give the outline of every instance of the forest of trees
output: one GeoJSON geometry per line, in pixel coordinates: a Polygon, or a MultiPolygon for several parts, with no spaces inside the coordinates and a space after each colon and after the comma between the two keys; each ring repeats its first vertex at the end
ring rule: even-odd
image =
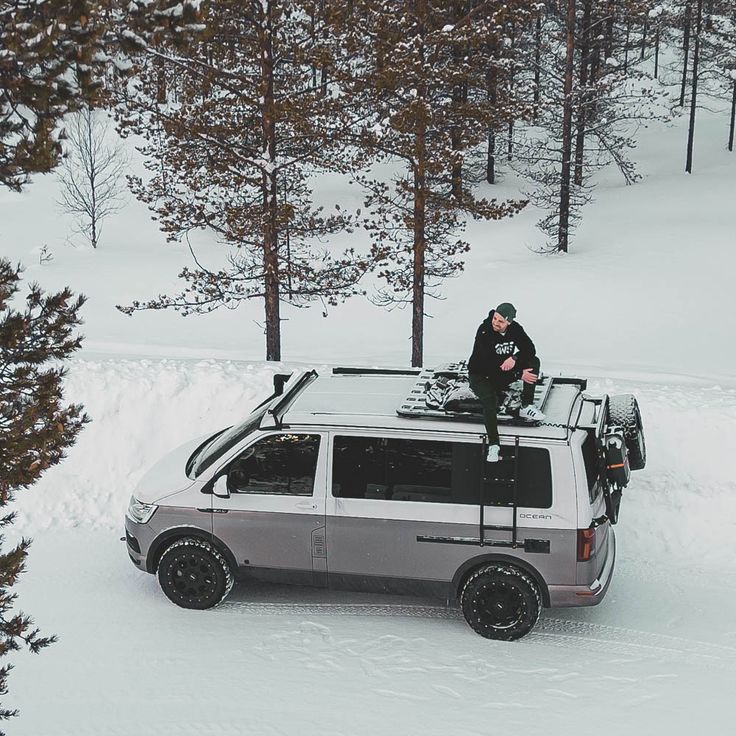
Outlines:
{"type": "Polygon", "coordinates": [[[412,317],[412,365],[422,365],[426,299],[438,296],[442,280],[458,274],[470,245],[462,236],[468,218],[491,220],[515,215],[530,201],[542,210],[543,252],[567,252],[600,168],[614,164],[628,185],[638,180],[634,151],[638,126],[679,115],[688,117],[688,137],[683,143],[683,169],[691,173],[697,165],[697,111],[705,106],[724,110],[723,146],[732,151],[736,110],[736,12],[733,0],[506,0],[220,0],[82,3],[72,12],[65,3],[2,3],[3,69],[20,74],[23,84],[7,85],[0,115],[0,182],[18,190],[30,174],[56,166],[65,144],[57,133],[76,95],[113,115],[122,136],[134,135],[147,171],[129,182],[134,195],[147,204],[169,238],[189,242],[193,231],[206,230],[224,246],[226,265],[211,269],[197,260],[180,273],[185,289],[121,306],[122,310],[174,308],[185,314],[229,307],[250,299],[263,300],[267,360],[281,360],[281,306],[333,305],[359,293],[388,308],[409,306],[412,317]],[[361,188],[364,206],[355,211],[315,201],[313,189],[325,173],[341,175],[361,188]],[[525,183],[518,199],[504,202],[493,197],[493,185],[513,170],[525,183]],[[332,236],[357,232],[360,246],[334,250],[332,236]]]}
{"type": "Polygon", "coordinates": [[[720,99],[724,110],[724,147],[732,151],[736,105],[736,11],[731,0],[582,0],[485,2],[481,0],[224,0],[197,4],[199,26],[190,33],[143,38],[130,66],[116,65],[107,76],[102,102],[114,113],[122,135],[137,135],[148,175],[131,179],[132,192],[149,206],[170,239],[187,241],[196,229],[211,232],[227,249],[227,266],[212,271],[198,261],[181,272],[185,290],[120,306],[122,310],[174,308],[185,314],[232,306],[249,299],[263,300],[267,360],[281,360],[280,305],[333,304],[359,293],[386,307],[409,306],[412,317],[412,365],[422,365],[425,300],[436,296],[442,280],[459,273],[470,245],[462,236],[467,218],[494,219],[515,215],[530,201],[542,209],[543,252],[567,252],[599,169],[612,163],[628,185],[639,179],[633,154],[638,126],[682,114],[689,117],[689,137],[683,144],[683,169],[692,171],[696,161],[695,126],[698,107],[720,99]],[[322,173],[341,174],[363,188],[363,208],[354,212],[314,204],[313,186],[322,173]],[[494,199],[492,184],[512,170],[527,182],[522,198],[510,202],[494,199]],[[366,247],[336,251],[328,245],[331,235],[359,230],[366,247]]]}

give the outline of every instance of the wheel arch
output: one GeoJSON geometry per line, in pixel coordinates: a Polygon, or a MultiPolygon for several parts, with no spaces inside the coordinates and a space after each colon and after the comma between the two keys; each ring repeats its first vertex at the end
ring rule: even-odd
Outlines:
{"type": "Polygon", "coordinates": [[[216,547],[221,554],[223,554],[234,576],[237,572],[238,567],[234,556],[226,544],[212,533],[198,527],[186,526],[168,529],[159,534],[150,545],[146,560],[146,571],[152,574],[156,572],[159,561],[170,544],[181,539],[194,537],[206,541],[216,547]]]}
{"type": "Polygon", "coordinates": [[[465,582],[473,572],[485,565],[493,563],[506,564],[517,568],[529,574],[537,584],[544,608],[550,608],[550,597],[547,585],[543,577],[535,567],[524,560],[508,555],[491,553],[478,555],[466,561],[456,572],[452,581],[452,591],[456,600],[459,600],[460,593],[465,582]]]}

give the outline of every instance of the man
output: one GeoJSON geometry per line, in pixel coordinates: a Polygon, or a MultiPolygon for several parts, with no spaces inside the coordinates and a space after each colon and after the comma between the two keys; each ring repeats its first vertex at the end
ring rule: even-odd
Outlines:
{"type": "Polygon", "coordinates": [[[540,421],[546,417],[533,403],[535,385],[539,377],[540,362],[533,343],[520,324],[515,322],[516,310],[511,303],[501,303],[495,310],[491,310],[487,319],[482,322],[476,334],[473,351],[468,363],[470,387],[482,403],[488,442],[487,462],[498,462],[500,445],[497,423],[497,413],[500,394],[514,381],[519,378],[523,381],[522,402],[518,417],[540,421]]]}

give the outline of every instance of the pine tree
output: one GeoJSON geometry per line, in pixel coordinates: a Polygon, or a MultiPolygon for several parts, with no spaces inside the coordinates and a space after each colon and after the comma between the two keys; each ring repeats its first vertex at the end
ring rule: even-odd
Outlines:
{"type": "Polygon", "coordinates": [[[503,69],[503,51],[515,12],[521,12],[515,3],[479,3],[462,14],[460,5],[436,0],[354,0],[345,21],[347,45],[357,62],[351,78],[345,82],[348,95],[366,115],[363,124],[356,127],[355,144],[375,162],[389,161],[402,167],[389,183],[364,172],[356,177],[367,192],[366,203],[369,213],[365,225],[372,239],[372,258],[378,265],[378,277],[386,283],[374,300],[386,307],[412,305],[412,366],[422,365],[425,298],[435,296],[434,287],[463,268],[461,258],[470,245],[460,238],[467,216],[483,219],[498,219],[518,212],[526,202],[503,202],[477,198],[463,183],[463,164],[468,151],[486,140],[489,128],[518,116],[518,104],[498,85],[495,108],[487,105],[486,50],[500,51],[493,61],[503,69]]]}
{"type": "Polygon", "coordinates": [[[228,252],[228,266],[213,271],[201,265],[181,271],[186,290],[120,308],[127,314],[139,309],[173,308],[185,314],[208,311],[255,298],[264,300],[267,360],[281,360],[280,303],[303,306],[319,298],[332,304],[359,291],[358,284],[368,264],[351,250],[335,256],[320,244],[324,238],[351,227],[352,218],[336,206],[328,214],[313,204],[309,179],[321,169],[342,170],[345,164],[345,102],[331,82],[341,58],[332,45],[328,4],[280,0],[222,1],[210,3],[206,33],[175,53],[166,44],[139,59],[134,78],[117,92],[117,108],[124,131],[135,132],[147,141],[141,148],[150,177],[133,179],[133,193],[153,210],[170,240],[187,239],[194,230],[203,229],[215,234],[228,252]]]}
{"type": "MultiPolygon", "coordinates": [[[[67,3],[59,0],[0,0],[0,186],[19,192],[32,174],[53,170],[61,156],[60,129],[64,115],[97,98],[113,63],[123,70],[127,69],[126,55],[133,49],[141,50],[157,37],[173,34],[183,38],[197,29],[198,0],[138,0],[67,3]]],[[[15,309],[21,270],[0,258],[0,494],[0,507],[6,507],[18,492],[31,487],[48,468],[60,462],[87,420],[80,405],[63,405],[64,362],[80,346],[81,338],[73,334],[80,323],[78,314],[84,299],[74,299],[69,289],[48,296],[36,285],[31,285],[22,310],[15,309]]],[[[29,617],[13,610],[16,597],[12,590],[25,566],[31,540],[24,538],[9,551],[2,551],[3,536],[0,532],[0,658],[25,646],[36,653],[56,640],[54,636],[42,636],[29,617]]],[[[6,695],[11,664],[0,667],[0,695],[6,695]]],[[[14,522],[13,512],[0,517],[0,531],[14,522]]],[[[15,709],[0,707],[0,720],[16,715],[15,709]]]]}
{"type": "Polygon", "coordinates": [[[33,173],[48,172],[58,164],[61,155],[60,128],[64,116],[98,95],[113,62],[123,68],[127,66],[126,55],[131,49],[142,48],[154,38],[169,33],[182,35],[197,16],[197,0],[178,2],[171,0],[82,0],[71,3],[60,0],[0,0],[0,157],[0,185],[18,191],[33,173]]]}
{"type": "Polygon", "coordinates": [[[643,64],[650,60],[645,31],[649,24],[647,4],[638,0],[569,0],[563,5],[549,6],[543,17],[541,34],[529,28],[519,45],[527,59],[539,58],[541,93],[537,105],[536,125],[517,141],[515,167],[532,180],[536,186],[529,193],[530,199],[547,212],[538,225],[549,238],[547,247],[541,250],[566,252],[582,207],[591,197],[593,172],[613,161],[629,185],[638,179],[635,165],[628,154],[635,144],[634,134],[640,122],[667,117],[663,92],[648,84],[643,64]],[[639,27],[642,32],[638,41],[633,40],[639,27]]]}
{"type": "MultiPolygon", "coordinates": [[[[697,80],[700,84],[700,94],[705,97],[727,103],[729,111],[729,123],[728,150],[733,150],[734,134],[734,127],[736,120],[736,6],[729,0],[713,0],[704,4],[701,31],[699,35],[698,52],[698,69],[697,80]]],[[[691,94],[691,109],[693,116],[693,129],[694,123],[693,97],[691,94]]],[[[693,81],[695,81],[695,59],[693,59],[693,81]]],[[[695,94],[694,83],[691,92],[695,94]]]]}
{"type": "MultiPolygon", "coordinates": [[[[19,491],[24,491],[34,484],[48,468],[60,462],[88,419],[79,405],[63,403],[64,362],[80,347],[81,338],[73,334],[80,323],[78,313],[85,299],[74,297],[68,289],[46,296],[37,285],[30,286],[24,309],[16,310],[11,304],[19,289],[21,269],[0,258],[0,468],[0,507],[5,508],[19,491]]],[[[11,591],[25,567],[30,540],[25,538],[8,551],[0,549],[0,658],[26,645],[31,652],[38,652],[56,639],[42,636],[29,617],[14,610],[16,595],[11,591]]],[[[0,668],[0,694],[7,694],[7,681],[11,666],[6,664],[0,668]]],[[[5,529],[14,522],[15,514],[9,513],[0,518],[0,529],[5,529]]],[[[0,720],[16,715],[15,710],[0,707],[0,720]]],[[[4,538],[0,532],[0,548],[4,538]]]]}

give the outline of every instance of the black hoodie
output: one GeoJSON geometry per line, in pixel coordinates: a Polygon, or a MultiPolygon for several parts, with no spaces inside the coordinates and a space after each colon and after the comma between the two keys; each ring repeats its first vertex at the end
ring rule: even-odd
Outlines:
{"type": "Polygon", "coordinates": [[[520,324],[512,321],[503,335],[494,331],[491,322],[496,310],[491,310],[487,318],[482,322],[477,331],[472,354],[468,363],[468,372],[490,377],[497,376],[500,372],[500,366],[508,357],[513,356],[517,362],[515,368],[524,368],[529,367],[529,362],[536,354],[535,346],[520,324]]]}

